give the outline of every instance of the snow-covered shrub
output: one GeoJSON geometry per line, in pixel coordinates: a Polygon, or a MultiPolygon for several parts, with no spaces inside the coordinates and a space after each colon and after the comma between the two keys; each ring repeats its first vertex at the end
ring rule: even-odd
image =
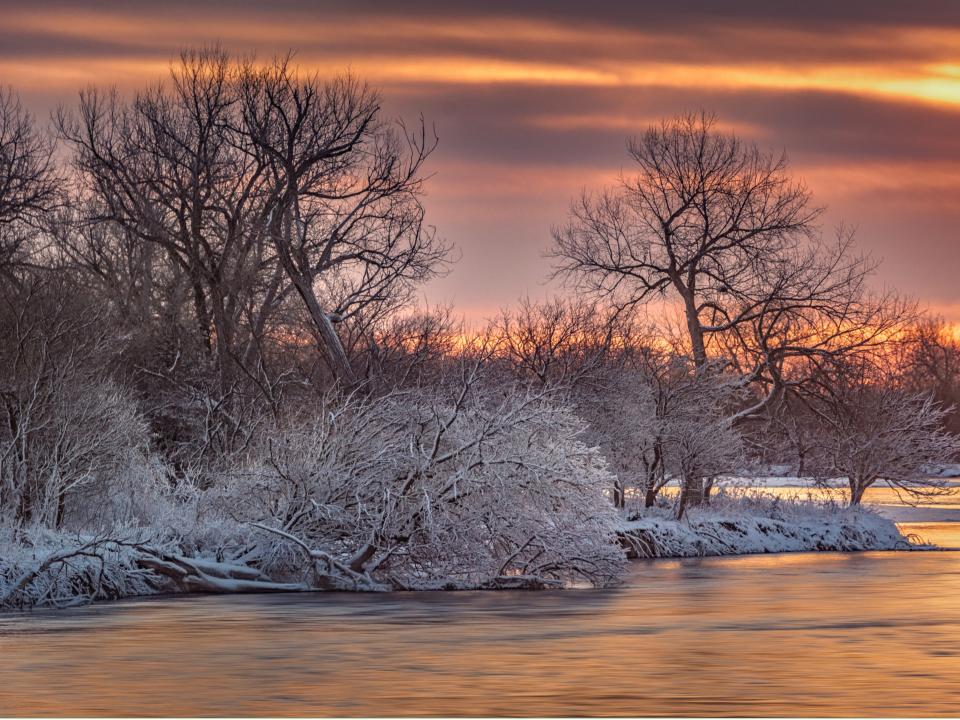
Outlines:
{"type": "Polygon", "coordinates": [[[136,548],[149,540],[160,545],[149,533],[129,530],[108,535],[89,535],[59,532],[37,528],[16,531],[11,528],[0,528],[0,609],[40,606],[65,606],[101,599],[111,599],[156,593],[158,588],[156,576],[140,564],[141,554],[136,548]]]}
{"type": "Polygon", "coordinates": [[[865,362],[849,362],[836,368],[828,381],[830,391],[816,400],[819,444],[814,453],[819,478],[845,477],[848,481],[851,505],[859,505],[866,489],[879,481],[915,499],[950,492],[949,484],[941,477],[932,477],[931,467],[950,464],[960,456],[960,438],[944,428],[948,410],[936,403],[931,395],[907,391],[889,382],[879,382],[871,375],[876,372],[865,362]]]}
{"type": "Polygon", "coordinates": [[[175,478],[171,477],[170,468],[155,454],[149,453],[145,448],[133,446],[122,462],[109,469],[99,468],[94,478],[73,488],[66,496],[66,511],[63,523],[64,528],[76,530],[100,530],[116,526],[157,527],[179,526],[191,516],[191,508],[179,490],[175,478]]]}
{"type": "Polygon", "coordinates": [[[70,289],[49,281],[38,280],[22,288],[6,288],[0,300],[0,384],[0,521],[20,525],[61,527],[70,512],[84,509],[69,506],[79,492],[100,484],[101,495],[123,478],[133,479],[149,461],[148,447],[149,431],[129,391],[110,379],[107,367],[114,341],[90,311],[71,303],[70,289]]]}
{"type": "Polygon", "coordinates": [[[578,440],[582,425],[568,409],[555,405],[548,392],[496,387],[484,383],[479,365],[465,363],[454,382],[371,398],[352,397],[328,401],[313,420],[280,429],[267,443],[260,460],[237,471],[221,491],[235,518],[260,524],[265,541],[273,534],[288,550],[260,559],[265,567],[302,568],[304,546],[324,561],[315,570],[333,585],[365,581],[389,587],[414,587],[561,584],[578,581],[601,585],[614,581],[623,558],[616,542],[617,515],[604,491],[613,484],[601,455],[578,440]]]}

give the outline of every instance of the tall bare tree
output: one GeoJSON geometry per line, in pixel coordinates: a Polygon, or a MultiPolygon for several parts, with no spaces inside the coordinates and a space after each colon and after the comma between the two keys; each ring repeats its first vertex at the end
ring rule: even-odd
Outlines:
{"type": "Polygon", "coordinates": [[[437,141],[428,137],[422,120],[416,132],[383,119],[378,95],[349,76],[324,83],[316,75],[304,76],[291,66],[288,57],[260,70],[248,65],[243,72],[244,127],[257,163],[268,169],[270,212],[266,229],[281,266],[307,308],[336,375],[351,384],[356,377],[333,323],[407,299],[412,286],[437,274],[450,249],[423,220],[423,165],[437,141]]]}
{"type": "Polygon", "coordinates": [[[554,231],[557,271],[592,293],[628,307],[662,297],[677,301],[682,308],[689,347],[696,366],[702,367],[718,356],[737,365],[746,383],[757,386],[756,401],[739,412],[740,419],[752,418],[786,392],[788,370],[796,383],[796,359],[835,356],[878,343],[906,318],[906,306],[891,296],[872,297],[867,282],[876,265],[855,253],[851,234],[841,229],[836,242],[822,241],[816,223],[822,211],[813,205],[807,187],[791,178],[785,155],[768,152],[717,130],[714,116],[693,114],[677,117],[649,130],[629,143],[629,153],[636,166],[636,175],[622,178],[619,187],[583,197],[573,206],[569,224],[554,231]]]}
{"type": "Polygon", "coordinates": [[[40,227],[47,212],[55,207],[60,196],[58,179],[53,156],[54,142],[38,128],[32,115],[23,106],[13,89],[0,87],[0,272],[9,267],[19,255],[24,246],[40,227]]]}
{"type": "Polygon", "coordinates": [[[189,283],[198,335],[216,360],[222,393],[226,393],[249,354],[257,349],[252,337],[260,332],[283,290],[264,228],[267,215],[262,186],[265,169],[255,156],[242,148],[236,129],[242,117],[236,91],[236,68],[225,51],[217,48],[185,52],[171,70],[169,82],[155,85],[126,103],[114,92],[91,89],[81,93],[78,114],[59,113],[58,126],[75,151],[75,163],[89,195],[90,223],[115,223],[140,242],[155,245],[189,283]]]}

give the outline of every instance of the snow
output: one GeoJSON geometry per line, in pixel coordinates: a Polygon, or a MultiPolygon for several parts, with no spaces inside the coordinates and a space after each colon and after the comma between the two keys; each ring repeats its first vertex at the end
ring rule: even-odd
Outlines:
{"type": "Polygon", "coordinates": [[[755,497],[715,500],[710,507],[695,508],[681,521],[676,520],[668,508],[651,508],[624,521],[620,532],[630,558],[709,556],[810,551],[904,550],[913,548],[893,521],[866,507],[842,508],[834,504],[755,497]]]}
{"type": "Polygon", "coordinates": [[[960,478],[960,463],[952,463],[950,464],[943,464],[935,468],[930,468],[929,472],[931,476],[945,478],[960,478]]]}
{"type": "Polygon", "coordinates": [[[36,529],[17,538],[0,531],[0,609],[23,608],[40,606],[59,607],[97,600],[153,594],[157,591],[153,575],[138,564],[138,554],[135,547],[140,538],[109,539],[36,529]]]}
{"type": "MultiPolygon", "coordinates": [[[[29,538],[29,543],[13,543],[13,537],[0,537],[0,609],[11,609],[44,606],[58,607],[89,601],[170,592],[291,592],[320,589],[301,582],[276,581],[259,569],[241,562],[222,562],[210,558],[185,556],[148,533],[130,540],[114,541],[44,531],[29,538]],[[88,554],[74,554],[78,549],[88,554]]],[[[678,522],[669,504],[621,515],[618,534],[627,558],[687,557],[813,551],[914,550],[892,520],[871,507],[850,508],[831,503],[720,490],[708,506],[693,508],[678,522]]],[[[489,589],[532,588],[552,586],[541,578],[518,576],[491,577],[482,581],[441,583],[429,580],[414,589],[489,589]]]]}

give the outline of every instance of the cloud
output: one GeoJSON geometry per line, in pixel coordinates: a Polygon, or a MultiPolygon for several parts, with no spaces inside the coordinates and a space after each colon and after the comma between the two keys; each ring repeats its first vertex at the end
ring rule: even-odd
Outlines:
{"type": "Polygon", "coordinates": [[[163,76],[180,47],[220,42],[233,51],[266,57],[294,48],[303,67],[328,75],[348,69],[382,88],[388,113],[409,118],[423,116],[436,125],[442,144],[431,161],[428,207],[432,221],[465,251],[462,265],[429,289],[434,301],[455,297],[473,310],[498,307],[540,286],[548,266],[541,256],[552,223],[561,222],[570,196],[614,181],[621,170],[629,172],[624,139],[667,115],[703,108],[719,114],[722,126],[767,147],[788,149],[795,170],[830,209],[829,222],[843,218],[859,227],[864,247],[887,259],[881,278],[949,307],[960,307],[960,290],[946,268],[960,263],[956,230],[960,213],[960,45],[960,5],[950,2],[875,3],[858,0],[800,3],[681,1],[668,3],[576,2],[570,0],[457,4],[439,1],[385,2],[165,2],[91,0],[85,4],[0,2],[0,76],[17,87],[40,117],[88,83],[115,84],[128,93],[163,76]]]}

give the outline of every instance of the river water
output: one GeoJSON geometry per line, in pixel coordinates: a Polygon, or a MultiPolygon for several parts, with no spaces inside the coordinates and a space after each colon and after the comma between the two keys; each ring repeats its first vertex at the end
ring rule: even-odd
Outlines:
{"type": "MultiPolygon", "coordinates": [[[[960,551],[926,552],[814,553],[636,562],[624,587],[603,591],[328,594],[141,599],[66,610],[0,616],[0,715],[426,715],[960,715],[960,551]]],[[[903,527],[945,547],[960,547],[960,529],[953,500],[924,510],[901,509],[910,520],[903,527]]],[[[872,499],[887,508],[897,504],[881,493],[872,499]]]]}

